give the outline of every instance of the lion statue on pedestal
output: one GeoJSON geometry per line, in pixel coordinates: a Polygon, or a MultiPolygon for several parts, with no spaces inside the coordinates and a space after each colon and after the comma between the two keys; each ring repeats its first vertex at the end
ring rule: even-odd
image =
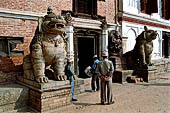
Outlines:
{"type": "Polygon", "coordinates": [[[34,80],[40,83],[44,83],[48,82],[48,78],[45,74],[45,71],[47,67],[50,67],[50,71],[51,69],[55,80],[66,80],[66,76],[64,72],[65,67],[66,55],[66,42],[64,36],[66,32],[65,29],[65,20],[60,16],[56,16],[58,15],[54,14],[51,7],[48,7],[48,11],[46,16],[39,18],[39,21],[38,26],[35,32],[35,34],[30,45],[30,54],[24,57],[23,61],[24,77],[24,78],[32,80],[34,80]]]}
{"type": "Polygon", "coordinates": [[[153,40],[155,40],[157,36],[157,32],[153,30],[148,30],[146,26],[144,26],[144,30],[136,39],[136,43],[134,49],[128,52],[123,55],[126,59],[127,69],[145,68],[148,68],[146,67],[152,65],[151,60],[151,56],[153,49],[153,40]]]}

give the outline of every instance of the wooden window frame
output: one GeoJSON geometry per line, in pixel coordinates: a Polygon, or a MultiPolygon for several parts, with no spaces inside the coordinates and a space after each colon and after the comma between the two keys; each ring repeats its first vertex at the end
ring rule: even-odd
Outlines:
{"type": "Polygon", "coordinates": [[[170,18],[170,12],[168,12],[170,9],[169,5],[170,7],[170,2],[169,4],[168,0],[162,0],[162,18],[169,20],[170,18]]]}
{"type": "Polygon", "coordinates": [[[80,17],[93,18],[97,18],[97,0],[90,0],[91,2],[91,6],[92,4],[91,8],[91,12],[88,14],[79,13],[78,10],[78,0],[73,0],[73,11],[74,15],[80,17]]]}
{"type": "Polygon", "coordinates": [[[144,13],[151,15],[153,13],[158,13],[158,4],[157,0],[141,0],[141,12],[144,13]],[[153,7],[150,7],[151,6],[153,7]]]}
{"type": "Polygon", "coordinates": [[[17,44],[21,44],[24,43],[24,38],[22,37],[12,37],[4,36],[0,36],[0,43],[4,43],[5,48],[6,49],[0,48],[1,51],[0,52],[0,57],[4,57],[17,56],[23,56],[24,55],[24,51],[16,50],[15,49],[17,44]]]}

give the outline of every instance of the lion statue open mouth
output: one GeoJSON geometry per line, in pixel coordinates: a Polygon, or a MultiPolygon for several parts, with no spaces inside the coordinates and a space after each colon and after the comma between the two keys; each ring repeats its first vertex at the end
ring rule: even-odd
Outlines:
{"type": "Polygon", "coordinates": [[[134,69],[139,67],[142,68],[147,68],[147,66],[152,65],[151,60],[151,56],[153,49],[153,39],[154,41],[157,37],[157,32],[153,30],[148,30],[146,26],[144,26],[144,30],[136,39],[136,43],[134,49],[128,52],[123,55],[126,59],[127,68],[130,69],[134,69]]]}
{"type": "Polygon", "coordinates": [[[58,15],[54,14],[51,7],[49,7],[48,10],[47,15],[46,15],[43,17],[39,18],[38,25],[37,30],[36,28],[35,34],[30,45],[30,54],[24,57],[24,61],[23,65],[24,71],[24,78],[32,80],[35,80],[40,83],[44,83],[48,82],[48,78],[45,74],[45,71],[47,67],[51,67],[50,68],[52,71],[53,75],[56,80],[66,80],[66,77],[64,71],[66,56],[66,42],[64,36],[66,32],[65,27],[65,20],[60,16],[56,16],[58,15]]]}

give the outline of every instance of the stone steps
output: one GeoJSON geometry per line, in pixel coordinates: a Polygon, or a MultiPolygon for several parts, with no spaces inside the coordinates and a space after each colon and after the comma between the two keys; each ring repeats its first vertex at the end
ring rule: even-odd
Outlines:
{"type": "MultiPolygon", "coordinates": [[[[30,91],[30,87],[24,86],[23,84],[13,83],[9,83],[7,84],[0,84],[0,113],[21,113],[25,112],[30,113],[35,113],[38,111],[34,109],[30,103],[30,96],[31,92],[30,91]]],[[[75,81],[75,95],[78,95],[84,92],[86,91],[84,90],[89,90],[91,88],[90,82],[91,84],[91,78],[87,79],[83,79],[79,78],[75,81]]],[[[69,97],[71,98],[71,94],[69,97]]],[[[54,104],[57,105],[57,104],[58,103],[54,104]]],[[[57,83],[59,83],[58,81],[57,83]]]]}
{"type": "Polygon", "coordinates": [[[113,82],[123,83],[127,82],[131,83],[144,82],[142,81],[146,82],[149,82],[151,80],[155,80],[157,78],[157,74],[158,74],[156,70],[153,66],[149,66],[151,67],[148,67],[148,69],[144,69],[132,70],[115,70],[115,72],[113,74],[113,82]]]}
{"type": "Polygon", "coordinates": [[[26,87],[15,83],[12,83],[8,84],[1,84],[0,87],[0,113],[14,113],[18,111],[22,108],[22,109],[26,107],[28,104],[29,93],[29,89],[26,87]]]}

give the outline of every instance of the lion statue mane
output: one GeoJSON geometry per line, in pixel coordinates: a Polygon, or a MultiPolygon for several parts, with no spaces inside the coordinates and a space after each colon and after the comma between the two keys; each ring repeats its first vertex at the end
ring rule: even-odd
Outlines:
{"type": "Polygon", "coordinates": [[[66,80],[66,76],[64,72],[65,65],[66,59],[66,42],[64,36],[66,32],[65,29],[65,20],[60,16],[56,16],[58,15],[54,14],[51,7],[48,7],[47,15],[46,15],[43,17],[39,18],[38,22],[38,26],[35,32],[35,34],[31,42],[30,47],[30,54],[25,56],[23,60],[24,78],[27,79],[34,80],[40,83],[46,83],[49,81],[48,78],[45,73],[46,69],[50,67],[51,70],[56,81],[57,80],[63,81],[61,80],[66,80]]]}

